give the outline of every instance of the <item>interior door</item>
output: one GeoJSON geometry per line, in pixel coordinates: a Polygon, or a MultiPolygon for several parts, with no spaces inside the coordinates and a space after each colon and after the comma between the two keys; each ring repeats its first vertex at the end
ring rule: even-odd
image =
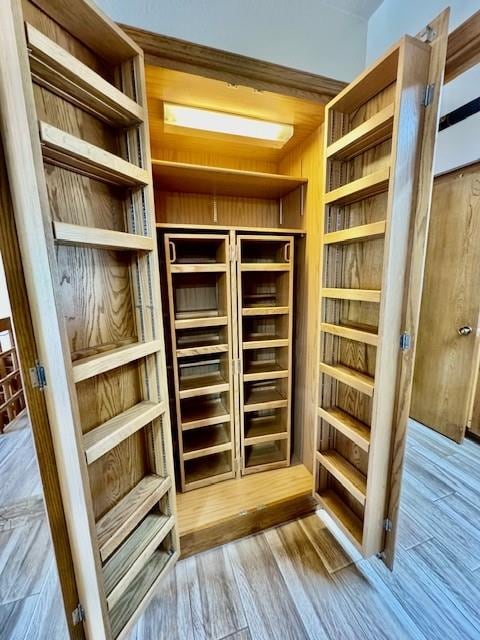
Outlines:
{"type": "MultiPolygon", "coordinates": [[[[175,510],[175,492],[162,320],[142,51],[87,0],[75,2],[75,12],[62,0],[6,0],[0,4],[0,83],[1,129],[21,260],[16,269],[24,274],[27,296],[38,361],[31,376],[45,400],[52,439],[61,496],[61,518],[65,518],[73,568],[57,558],[59,571],[74,573],[79,605],[68,616],[93,640],[123,638],[163,577],[174,565],[179,555],[175,510]]],[[[33,353],[20,349],[20,359],[30,362],[33,353]]],[[[60,517],[47,502],[50,520],[60,517]]]]}
{"type": "Polygon", "coordinates": [[[414,419],[459,443],[463,440],[469,416],[475,377],[478,368],[480,296],[480,163],[437,177],[434,183],[431,217],[415,370],[411,414],[414,419]]]}

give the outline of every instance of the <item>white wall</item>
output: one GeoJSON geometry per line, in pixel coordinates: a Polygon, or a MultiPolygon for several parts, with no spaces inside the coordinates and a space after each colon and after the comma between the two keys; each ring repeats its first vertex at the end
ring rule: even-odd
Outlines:
{"type": "Polygon", "coordinates": [[[347,81],[352,79],[364,68],[367,27],[367,19],[342,11],[322,0],[214,0],[96,0],[97,4],[116,21],[128,24],[159,33],[312,72],[347,81]]]}
{"type": "MultiPolygon", "coordinates": [[[[387,48],[405,33],[416,34],[433,18],[441,12],[448,4],[451,8],[450,27],[451,31],[480,8],[480,0],[414,0],[385,0],[371,17],[368,24],[367,48],[366,59],[369,65],[387,48]]],[[[435,172],[440,173],[480,159],[480,114],[477,114],[439,133],[438,139],[435,172]]],[[[443,87],[441,114],[447,113],[472,99],[480,96],[480,65],[478,65],[443,87]]]]}
{"type": "Polygon", "coordinates": [[[2,260],[0,254],[0,318],[10,317],[11,313],[7,291],[4,270],[2,260]]]}

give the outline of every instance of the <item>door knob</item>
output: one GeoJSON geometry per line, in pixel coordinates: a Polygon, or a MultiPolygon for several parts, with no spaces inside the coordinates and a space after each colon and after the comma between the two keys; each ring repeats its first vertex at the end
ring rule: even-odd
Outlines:
{"type": "Polygon", "coordinates": [[[472,327],[471,327],[467,325],[465,326],[463,326],[458,329],[458,334],[461,336],[466,336],[472,333],[472,327]]]}

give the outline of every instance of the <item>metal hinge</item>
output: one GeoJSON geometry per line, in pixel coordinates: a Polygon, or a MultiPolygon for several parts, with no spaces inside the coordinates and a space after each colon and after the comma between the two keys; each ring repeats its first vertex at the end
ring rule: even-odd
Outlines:
{"type": "Polygon", "coordinates": [[[387,517],[384,521],[383,526],[384,524],[384,530],[388,532],[391,532],[393,528],[393,526],[392,521],[388,518],[387,517]]]}
{"type": "Polygon", "coordinates": [[[433,101],[434,93],[435,89],[435,85],[436,84],[432,83],[426,85],[425,90],[423,101],[422,103],[424,107],[426,107],[430,105],[433,101]]]}
{"type": "Polygon", "coordinates": [[[406,351],[410,349],[411,345],[411,336],[409,333],[405,332],[400,336],[400,350],[402,351],[406,351]]]}
{"type": "Polygon", "coordinates": [[[33,388],[39,389],[41,392],[47,385],[45,369],[38,361],[35,364],[35,366],[29,369],[30,377],[33,388]]]}
{"type": "Polygon", "coordinates": [[[437,34],[435,30],[429,25],[427,25],[423,31],[418,36],[421,41],[426,43],[430,43],[436,38],[437,34]]]}
{"type": "Polygon", "coordinates": [[[86,616],[85,611],[82,605],[78,604],[76,608],[72,611],[72,615],[73,625],[77,625],[86,620],[86,616]]]}

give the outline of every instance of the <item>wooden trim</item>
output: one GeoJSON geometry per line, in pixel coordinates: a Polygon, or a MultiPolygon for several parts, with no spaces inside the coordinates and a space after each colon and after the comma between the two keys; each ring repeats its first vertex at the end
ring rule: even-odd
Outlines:
{"type": "Polygon", "coordinates": [[[256,89],[313,100],[324,104],[343,89],[346,83],[319,75],[299,70],[206,46],[155,33],[124,24],[119,25],[144,51],[146,64],[160,66],[227,82],[249,86],[256,89]]]}
{"type": "Polygon", "coordinates": [[[444,83],[448,83],[462,73],[466,71],[480,62],[480,10],[471,16],[454,30],[448,37],[445,68],[444,83]]]}
{"type": "Polygon", "coordinates": [[[350,327],[328,323],[321,323],[320,326],[321,331],[351,340],[362,342],[376,347],[378,343],[378,335],[374,333],[357,329],[350,327]]]}
{"type": "Polygon", "coordinates": [[[153,238],[140,235],[104,229],[99,229],[80,225],[54,221],[53,225],[55,240],[58,244],[74,246],[81,246],[108,250],[131,251],[152,251],[155,247],[153,238]]]}
{"type": "Polygon", "coordinates": [[[337,299],[353,300],[378,303],[381,298],[381,290],[375,290],[351,289],[341,288],[321,288],[321,296],[323,297],[337,299]]]}
{"type": "Polygon", "coordinates": [[[323,240],[324,244],[346,243],[353,242],[373,240],[384,236],[387,221],[383,220],[372,223],[361,225],[338,231],[327,233],[324,236],[323,240]]]}
{"type": "Polygon", "coordinates": [[[372,397],[374,393],[374,381],[372,377],[345,366],[343,365],[330,365],[322,362],[320,365],[320,372],[326,375],[330,376],[339,381],[346,384],[370,397],[372,397]]]}
{"type": "Polygon", "coordinates": [[[390,167],[386,167],[353,181],[331,191],[325,192],[324,205],[330,205],[334,204],[338,206],[350,204],[363,199],[379,194],[388,190],[390,174],[390,167]]]}

